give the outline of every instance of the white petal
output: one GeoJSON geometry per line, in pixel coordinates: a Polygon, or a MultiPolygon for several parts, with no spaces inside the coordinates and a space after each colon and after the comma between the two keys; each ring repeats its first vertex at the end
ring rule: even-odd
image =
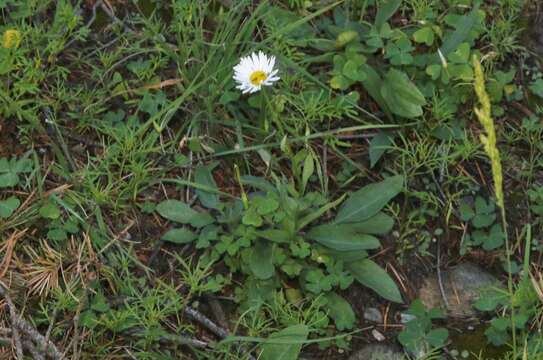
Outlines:
{"type": "MultiPolygon", "coordinates": [[[[269,60],[268,67],[269,65],[269,71],[272,71],[274,67],[276,58],[274,57],[276,56],[271,56],[269,60]]],[[[277,71],[276,69],[275,71],[277,71]]]]}

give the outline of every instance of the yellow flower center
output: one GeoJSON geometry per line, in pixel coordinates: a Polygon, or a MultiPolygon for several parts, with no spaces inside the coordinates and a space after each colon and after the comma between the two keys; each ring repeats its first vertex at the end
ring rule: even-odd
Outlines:
{"type": "Polygon", "coordinates": [[[5,48],[17,48],[19,45],[21,40],[21,36],[19,31],[13,29],[9,29],[4,32],[2,39],[2,46],[5,48]]]}
{"type": "Polygon", "coordinates": [[[259,86],[261,83],[267,79],[267,75],[263,71],[259,70],[255,71],[250,75],[250,80],[251,84],[255,86],[259,86]]]}

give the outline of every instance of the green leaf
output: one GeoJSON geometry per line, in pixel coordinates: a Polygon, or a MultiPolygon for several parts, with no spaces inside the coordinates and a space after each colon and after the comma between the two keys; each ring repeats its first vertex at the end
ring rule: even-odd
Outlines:
{"type": "MultiPolygon", "coordinates": [[[[218,190],[216,183],[208,166],[200,166],[195,170],[194,177],[195,182],[208,188],[218,190]]],[[[195,192],[203,206],[210,209],[218,209],[220,206],[220,202],[218,194],[210,191],[207,191],[197,188],[196,187],[195,192]]]]}
{"type": "Polygon", "coordinates": [[[305,158],[304,161],[302,176],[301,192],[304,193],[308,182],[310,178],[313,174],[315,170],[315,161],[313,156],[310,151],[305,158]]]}
{"type": "Polygon", "coordinates": [[[481,228],[485,228],[493,224],[495,220],[497,214],[493,213],[489,214],[482,213],[484,214],[477,213],[473,219],[471,220],[474,227],[479,229],[481,228]]]}
{"type": "Polygon", "coordinates": [[[196,234],[188,229],[184,228],[175,228],[171,229],[164,234],[161,239],[172,243],[181,244],[186,244],[192,242],[197,238],[196,234]]]}
{"type": "Polygon", "coordinates": [[[57,219],[59,218],[61,214],[59,208],[54,204],[50,202],[41,207],[39,210],[39,213],[41,217],[49,219],[57,219]]]}
{"type": "Polygon", "coordinates": [[[240,97],[240,92],[238,91],[225,91],[221,96],[219,100],[219,103],[223,105],[225,105],[231,102],[238,100],[240,97]]]}
{"type": "MultiPolygon", "coordinates": [[[[265,23],[267,28],[273,29],[273,33],[280,29],[284,29],[293,23],[300,20],[302,18],[295,12],[289,11],[278,6],[272,6],[266,6],[263,16],[263,23],[265,23]]],[[[283,33],[282,38],[296,40],[305,40],[314,37],[314,31],[311,25],[308,22],[298,23],[298,26],[292,27],[287,31],[283,33]]]]}
{"type": "Polygon", "coordinates": [[[472,219],[475,215],[475,213],[471,206],[465,201],[461,201],[459,206],[460,218],[464,221],[468,221],[472,219]]]}
{"type": "Polygon", "coordinates": [[[261,216],[260,216],[254,208],[249,208],[245,213],[242,218],[242,223],[245,225],[257,227],[261,226],[263,224],[263,220],[261,216]]]}
{"type": "Polygon", "coordinates": [[[539,97],[543,98],[543,79],[541,78],[539,78],[531,84],[530,83],[529,88],[531,92],[539,97]]]}
{"type": "Polygon", "coordinates": [[[373,290],[382,297],[393,302],[399,303],[403,303],[401,294],[396,284],[384,269],[371,260],[366,259],[345,265],[357,281],[373,290]]]}
{"type": "MultiPolygon", "coordinates": [[[[485,330],[485,334],[490,343],[495,346],[499,346],[504,345],[509,342],[510,342],[510,337],[508,331],[499,330],[498,328],[494,326],[490,326],[485,330]]],[[[508,318],[506,321],[509,322],[508,318]]]]}
{"type": "Polygon", "coordinates": [[[253,203],[256,207],[257,213],[260,215],[268,215],[276,211],[279,207],[279,203],[276,199],[269,197],[264,197],[258,196],[251,199],[252,205],[253,203]]]}
{"type": "Polygon", "coordinates": [[[198,213],[185,203],[177,200],[166,200],[157,205],[156,209],[159,214],[165,218],[172,221],[184,224],[188,224],[195,215],[198,213]]]}
{"type": "Polygon", "coordinates": [[[446,340],[447,340],[449,334],[447,329],[443,328],[437,328],[439,329],[434,329],[428,332],[427,336],[426,334],[426,339],[431,346],[434,347],[440,347],[444,345],[446,340]]]}
{"type": "Polygon", "coordinates": [[[316,241],[327,247],[335,250],[344,251],[365,250],[378,248],[380,245],[379,240],[372,235],[356,233],[351,224],[324,224],[312,228],[307,234],[307,237],[312,240],[316,241]]]}
{"type": "Polygon", "coordinates": [[[214,222],[214,218],[206,212],[198,212],[192,209],[190,206],[183,202],[176,200],[165,200],[156,206],[156,211],[165,218],[171,221],[183,224],[189,224],[198,228],[208,225],[214,222]]]}
{"type": "Polygon", "coordinates": [[[390,133],[386,132],[380,132],[370,141],[369,148],[370,167],[373,168],[385,152],[385,151],[393,142],[393,137],[390,133]]]}
{"type": "Polygon", "coordinates": [[[504,244],[505,237],[500,224],[494,224],[490,230],[488,235],[485,240],[483,244],[483,250],[488,251],[496,249],[500,247],[504,244]]]}
{"type": "MultiPolygon", "coordinates": [[[[441,47],[440,50],[443,56],[447,56],[451,52],[455,50],[459,45],[465,41],[471,31],[477,23],[479,8],[479,3],[477,2],[468,15],[464,15],[453,33],[445,38],[441,47]]],[[[438,56],[440,55],[436,54],[437,61],[440,61],[438,56]]]]}
{"type": "Polygon", "coordinates": [[[20,205],[20,200],[16,197],[12,196],[4,200],[0,201],[0,218],[6,219],[7,218],[11,216],[20,205]]]}
{"type": "Polygon", "coordinates": [[[403,189],[404,176],[398,175],[386,179],[378,183],[371,184],[366,186],[350,195],[348,199],[343,204],[338,212],[334,222],[337,224],[344,223],[360,222],[373,216],[378,212],[393,198],[403,189]]]}
{"type": "Polygon", "coordinates": [[[273,248],[271,244],[267,242],[257,241],[253,247],[251,256],[250,256],[248,265],[255,276],[259,279],[263,280],[271,278],[273,275],[275,270],[272,261],[272,252],[273,248]]]}
{"type": "Polygon", "coordinates": [[[273,242],[280,243],[286,243],[290,242],[291,238],[289,232],[288,232],[284,230],[272,229],[269,229],[265,230],[257,231],[257,235],[262,238],[273,242]]]}
{"type": "Polygon", "coordinates": [[[281,270],[290,277],[293,277],[299,275],[303,269],[303,266],[301,265],[297,262],[291,259],[287,259],[287,261],[282,265],[280,267],[281,270]]]}
{"type": "Polygon", "coordinates": [[[342,75],[337,75],[333,77],[332,77],[330,81],[330,85],[333,89],[344,90],[348,88],[352,83],[347,78],[342,75]]]}
{"type": "Polygon", "coordinates": [[[392,228],[394,224],[394,219],[388,215],[382,212],[377,213],[377,214],[370,218],[361,222],[353,223],[351,224],[355,231],[362,233],[377,235],[383,235],[389,232],[392,228]]]}
{"type": "Polygon", "coordinates": [[[205,212],[196,212],[194,216],[191,218],[189,223],[194,227],[199,228],[206,226],[213,223],[215,220],[209,213],[205,212]]]}
{"type": "Polygon", "coordinates": [[[423,95],[416,86],[408,77],[406,74],[398,70],[391,68],[385,76],[383,84],[380,91],[383,98],[391,112],[397,115],[408,118],[414,118],[422,115],[423,113],[422,106],[426,104],[426,101],[423,95]]]}
{"type": "Polygon", "coordinates": [[[297,360],[304,341],[306,340],[309,333],[309,328],[305,325],[299,324],[290,326],[278,332],[272,334],[262,346],[262,352],[259,359],[264,360],[297,360]]]}
{"type": "Polygon", "coordinates": [[[335,45],[338,47],[342,47],[353,41],[357,40],[358,38],[358,34],[356,31],[352,30],[348,30],[343,32],[338,35],[336,41],[335,45]]]}
{"type": "Polygon", "coordinates": [[[307,215],[298,221],[298,231],[299,231],[312,222],[316,220],[322,216],[326,212],[340,204],[345,198],[347,195],[346,193],[337,199],[324,205],[315,211],[307,215]]]}
{"type": "Polygon", "coordinates": [[[328,255],[332,257],[337,260],[347,263],[358,261],[364,259],[368,257],[368,253],[364,250],[352,251],[339,251],[331,249],[326,249],[320,252],[324,255],[328,255]]]}
{"type": "Polygon", "coordinates": [[[427,74],[434,80],[438,79],[441,72],[441,70],[442,66],[439,64],[431,64],[433,65],[429,65],[426,69],[426,74],[427,74]]]}
{"type": "Polygon", "coordinates": [[[384,0],[378,8],[374,24],[377,29],[381,29],[387,20],[397,11],[401,4],[402,0],[384,0]]]}
{"type": "Polygon", "coordinates": [[[449,54],[448,58],[450,62],[460,64],[464,64],[468,63],[469,59],[470,51],[470,46],[469,44],[464,42],[465,43],[460,44],[457,49],[453,52],[449,54]]]}
{"type": "Polygon", "coordinates": [[[19,181],[19,178],[17,174],[12,172],[7,172],[9,173],[0,174],[0,188],[12,187],[17,185],[19,181]]]}
{"type": "Polygon", "coordinates": [[[269,182],[263,178],[261,177],[252,176],[248,175],[244,175],[246,176],[241,176],[241,182],[243,185],[247,185],[263,191],[269,193],[274,193],[276,192],[276,188],[269,182]]]}
{"type": "Polygon", "coordinates": [[[334,292],[332,292],[325,295],[325,298],[327,301],[326,305],[329,311],[329,315],[334,321],[338,330],[348,330],[353,328],[356,318],[353,310],[349,302],[348,303],[345,299],[334,292]]]}
{"type": "Polygon", "coordinates": [[[428,46],[432,45],[434,41],[434,34],[433,30],[429,25],[418,30],[413,34],[413,38],[415,42],[420,43],[424,43],[428,46]]]}
{"type": "Polygon", "coordinates": [[[360,66],[356,61],[352,60],[348,60],[344,65],[342,70],[342,74],[346,77],[354,81],[360,81],[364,80],[366,76],[364,72],[362,70],[360,66]]]}
{"type": "Polygon", "coordinates": [[[391,112],[385,100],[381,94],[380,90],[383,84],[383,80],[377,71],[372,67],[367,64],[362,65],[362,69],[366,75],[366,78],[362,82],[365,89],[381,108],[388,118],[392,120],[391,112]]]}
{"type": "Polygon", "coordinates": [[[60,228],[53,228],[47,232],[47,237],[49,240],[56,241],[62,241],[66,240],[68,236],[66,231],[64,229],[60,228]]]}

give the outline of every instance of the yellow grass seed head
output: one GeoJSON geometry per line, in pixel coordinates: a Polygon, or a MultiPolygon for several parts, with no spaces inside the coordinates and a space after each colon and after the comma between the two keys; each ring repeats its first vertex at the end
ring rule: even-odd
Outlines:
{"type": "Polygon", "coordinates": [[[14,29],[8,29],[3,33],[2,40],[2,46],[5,48],[18,48],[20,44],[21,40],[21,35],[19,31],[14,29]]]}
{"type": "Polygon", "coordinates": [[[496,198],[498,206],[504,211],[503,178],[500,155],[498,150],[494,122],[491,116],[491,106],[489,97],[486,91],[484,73],[478,58],[474,55],[473,62],[475,78],[474,85],[475,91],[481,107],[474,109],[476,115],[484,129],[486,134],[480,135],[480,139],[485,151],[491,162],[491,166],[496,198]]]}

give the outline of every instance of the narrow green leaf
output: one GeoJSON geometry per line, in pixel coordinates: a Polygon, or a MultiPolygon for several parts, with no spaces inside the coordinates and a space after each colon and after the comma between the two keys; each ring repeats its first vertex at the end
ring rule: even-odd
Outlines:
{"type": "Polygon", "coordinates": [[[272,334],[262,346],[262,352],[260,358],[262,360],[297,360],[304,341],[306,340],[309,333],[309,328],[305,325],[299,324],[290,326],[282,330],[272,334]]]}
{"type": "Polygon", "coordinates": [[[385,151],[393,142],[393,137],[390,133],[386,132],[380,132],[370,141],[369,148],[370,167],[373,168],[385,152],[385,151]]]}
{"type": "Polygon", "coordinates": [[[184,224],[188,224],[195,215],[198,213],[185,203],[178,200],[166,200],[157,205],[156,209],[159,214],[165,218],[172,221],[184,224]]]}
{"type": "Polygon", "coordinates": [[[189,223],[194,227],[197,228],[201,228],[208,225],[212,224],[215,220],[209,213],[205,212],[195,212],[194,216],[192,216],[189,223]]]}
{"type": "Polygon", "coordinates": [[[306,216],[299,221],[298,229],[297,230],[299,231],[312,222],[319,218],[325,213],[338,205],[344,200],[347,195],[348,194],[343,194],[341,197],[329,203],[324,205],[320,208],[314,212],[306,216]]]}
{"type": "Polygon", "coordinates": [[[290,235],[287,231],[276,229],[269,229],[265,230],[257,231],[256,234],[260,237],[267,240],[278,243],[287,243],[291,241],[290,235]]]}
{"type": "Polygon", "coordinates": [[[364,260],[354,262],[347,265],[347,267],[357,281],[373,290],[382,297],[393,302],[399,303],[403,303],[401,294],[396,284],[384,269],[371,260],[367,259],[362,259],[364,260]]]}
{"type": "Polygon", "coordinates": [[[394,224],[394,219],[388,215],[382,212],[380,212],[368,219],[363,221],[351,224],[355,231],[362,233],[377,235],[383,235],[388,233],[392,228],[394,224]]]}
{"type": "Polygon", "coordinates": [[[381,4],[377,11],[375,22],[375,27],[379,30],[389,18],[391,18],[393,14],[397,11],[401,4],[402,0],[384,0],[381,4]]]}
{"type": "Polygon", "coordinates": [[[334,250],[344,251],[365,250],[378,248],[380,245],[379,240],[372,235],[357,233],[350,224],[324,224],[312,228],[307,234],[308,238],[334,250]]]}
{"type": "MultiPolygon", "coordinates": [[[[213,177],[209,166],[200,166],[195,170],[194,177],[194,181],[199,184],[203,185],[206,187],[212,188],[218,191],[217,185],[213,177]]],[[[199,199],[203,206],[210,209],[218,209],[220,204],[219,196],[218,196],[217,192],[212,192],[196,188],[195,191],[199,199]]]]}
{"type": "Polygon", "coordinates": [[[334,222],[337,224],[344,223],[360,222],[368,219],[373,216],[378,212],[393,198],[402,190],[404,180],[402,175],[397,175],[386,179],[378,183],[370,184],[355,192],[345,201],[338,212],[334,222]]]}
{"type": "Polygon", "coordinates": [[[361,68],[366,75],[365,79],[361,81],[365,89],[381,108],[388,118],[392,119],[391,112],[386,102],[381,94],[380,90],[383,84],[383,80],[377,71],[372,67],[367,64],[363,64],[361,68]]]}
{"type": "Polygon", "coordinates": [[[247,185],[263,191],[266,192],[274,193],[276,192],[276,188],[268,181],[261,177],[252,176],[248,175],[244,175],[246,176],[241,176],[241,182],[243,185],[247,185]]]}
{"type": "MultiPolygon", "coordinates": [[[[476,24],[479,10],[479,3],[477,2],[468,15],[463,16],[455,30],[451,35],[446,37],[443,42],[442,46],[440,48],[441,53],[446,56],[451,52],[455,50],[459,45],[465,41],[470,32],[476,24]]],[[[439,56],[440,55],[436,54],[437,58],[439,62],[439,56]]]]}
{"type": "Polygon", "coordinates": [[[422,115],[423,111],[422,106],[426,104],[424,96],[416,86],[404,72],[391,68],[384,77],[384,80],[380,90],[381,95],[392,113],[407,118],[414,118],[422,115]]]}
{"type": "Polygon", "coordinates": [[[177,228],[179,229],[174,228],[165,233],[161,238],[162,240],[178,244],[184,244],[192,242],[196,239],[196,234],[189,230],[185,228],[177,228]]]}
{"type": "Polygon", "coordinates": [[[309,153],[304,160],[303,170],[302,177],[302,193],[304,192],[310,177],[312,176],[315,169],[315,166],[313,157],[311,153],[309,153]]]}
{"type": "Polygon", "coordinates": [[[366,250],[348,251],[339,251],[331,249],[327,249],[318,253],[330,256],[339,261],[343,261],[344,263],[348,263],[361,260],[367,258],[368,254],[366,250]]]}

